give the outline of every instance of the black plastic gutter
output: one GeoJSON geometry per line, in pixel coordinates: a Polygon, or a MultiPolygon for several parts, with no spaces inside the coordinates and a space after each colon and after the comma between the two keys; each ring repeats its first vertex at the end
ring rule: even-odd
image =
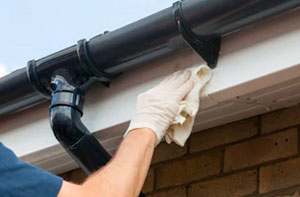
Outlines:
{"type": "MultiPolygon", "coordinates": [[[[73,71],[75,77],[80,76],[82,81],[86,81],[91,76],[98,76],[103,81],[109,81],[115,75],[126,71],[134,67],[141,66],[146,62],[165,56],[175,51],[184,50],[188,48],[184,38],[180,32],[174,16],[174,6],[172,6],[136,22],[101,36],[96,37],[91,39],[81,46],[82,53],[81,61],[78,57],[78,44],[33,62],[34,66],[29,66],[33,71],[29,72],[24,68],[16,71],[4,77],[0,78],[0,115],[30,107],[32,105],[50,99],[50,91],[49,84],[54,71],[60,68],[65,68],[73,71]]],[[[298,7],[300,4],[300,0],[187,0],[182,2],[181,7],[181,11],[182,23],[203,41],[207,41],[231,34],[261,20],[298,7]]],[[[204,51],[207,46],[204,46],[204,51]]]]}

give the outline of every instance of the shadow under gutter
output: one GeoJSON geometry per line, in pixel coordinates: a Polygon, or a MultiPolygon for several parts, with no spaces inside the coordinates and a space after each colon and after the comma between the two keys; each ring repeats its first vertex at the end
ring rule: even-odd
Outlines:
{"type": "Polygon", "coordinates": [[[64,147],[87,173],[91,173],[107,162],[111,157],[88,131],[81,122],[84,94],[90,84],[97,80],[107,84],[121,73],[142,65],[146,62],[165,56],[171,53],[192,47],[212,68],[216,66],[222,37],[226,36],[267,18],[277,15],[300,6],[300,0],[239,0],[187,0],[175,3],[170,7],[138,21],[106,34],[97,36],[88,41],[80,40],[77,44],[38,60],[29,61],[27,67],[17,70],[6,76],[0,78],[0,116],[27,108],[52,98],[50,113],[51,125],[56,137],[64,147]]]}

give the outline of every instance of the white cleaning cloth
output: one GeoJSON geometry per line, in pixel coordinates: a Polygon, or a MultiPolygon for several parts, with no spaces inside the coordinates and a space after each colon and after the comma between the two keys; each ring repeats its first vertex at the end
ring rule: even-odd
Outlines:
{"type": "Polygon", "coordinates": [[[183,146],[191,133],[195,118],[199,108],[200,104],[200,99],[205,93],[205,88],[212,76],[211,68],[205,65],[195,67],[190,68],[186,68],[192,72],[191,78],[194,83],[194,87],[183,100],[180,104],[179,110],[172,124],[167,131],[165,138],[166,142],[170,144],[172,141],[181,146],[183,146]]]}

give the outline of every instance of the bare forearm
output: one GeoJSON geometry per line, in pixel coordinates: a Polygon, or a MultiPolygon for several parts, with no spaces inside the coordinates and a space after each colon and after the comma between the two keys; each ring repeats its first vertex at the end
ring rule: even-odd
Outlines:
{"type": "Polygon", "coordinates": [[[138,195],[142,187],[150,165],[151,160],[153,153],[156,137],[154,133],[149,129],[138,129],[131,131],[121,144],[115,156],[110,163],[90,177],[83,185],[84,189],[91,194],[107,196],[120,196],[122,195],[130,197],[134,197],[138,195]]]}
{"type": "Polygon", "coordinates": [[[191,71],[178,71],[164,80],[155,87],[139,95],[137,98],[136,112],[125,134],[126,137],[121,144],[117,153],[111,162],[93,175],[81,186],[74,187],[74,185],[64,181],[61,194],[66,194],[59,197],[65,197],[69,196],[70,191],[77,191],[79,197],[84,196],[104,196],[109,197],[113,196],[122,197],[134,197],[138,196],[143,184],[149,168],[155,145],[160,143],[170,125],[173,121],[179,109],[179,103],[193,87],[193,81],[190,79],[191,75],[191,71]],[[143,129],[138,129],[142,127],[147,127],[143,129]]]}

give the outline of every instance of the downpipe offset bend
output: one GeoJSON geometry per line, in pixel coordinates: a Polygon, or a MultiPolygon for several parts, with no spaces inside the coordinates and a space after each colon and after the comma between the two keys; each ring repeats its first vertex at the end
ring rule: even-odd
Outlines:
{"type": "Polygon", "coordinates": [[[55,136],[60,143],[72,157],[87,174],[91,174],[107,163],[112,158],[103,147],[84,125],[81,120],[82,113],[84,102],[84,93],[80,88],[73,85],[69,76],[65,74],[56,74],[51,81],[51,88],[53,88],[50,110],[50,123],[55,136]]]}
{"type": "MultiPolygon", "coordinates": [[[[78,165],[89,175],[96,171],[108,163],[111,158],[110,154],[105,149],[89,131],[82,122],[81,118],[83,114],[84,98],[84,94],[87,87],[87,83],[81,84],[76,78],[72,78],[70,72],[63,69],[59,69],[52,78],[50,86],[52,90],[52,96],[50,108],[50,124],[56,138],[78,165]]],[[[138,197],[144,197],[144,193],[140,193],[138,197]]]]}

